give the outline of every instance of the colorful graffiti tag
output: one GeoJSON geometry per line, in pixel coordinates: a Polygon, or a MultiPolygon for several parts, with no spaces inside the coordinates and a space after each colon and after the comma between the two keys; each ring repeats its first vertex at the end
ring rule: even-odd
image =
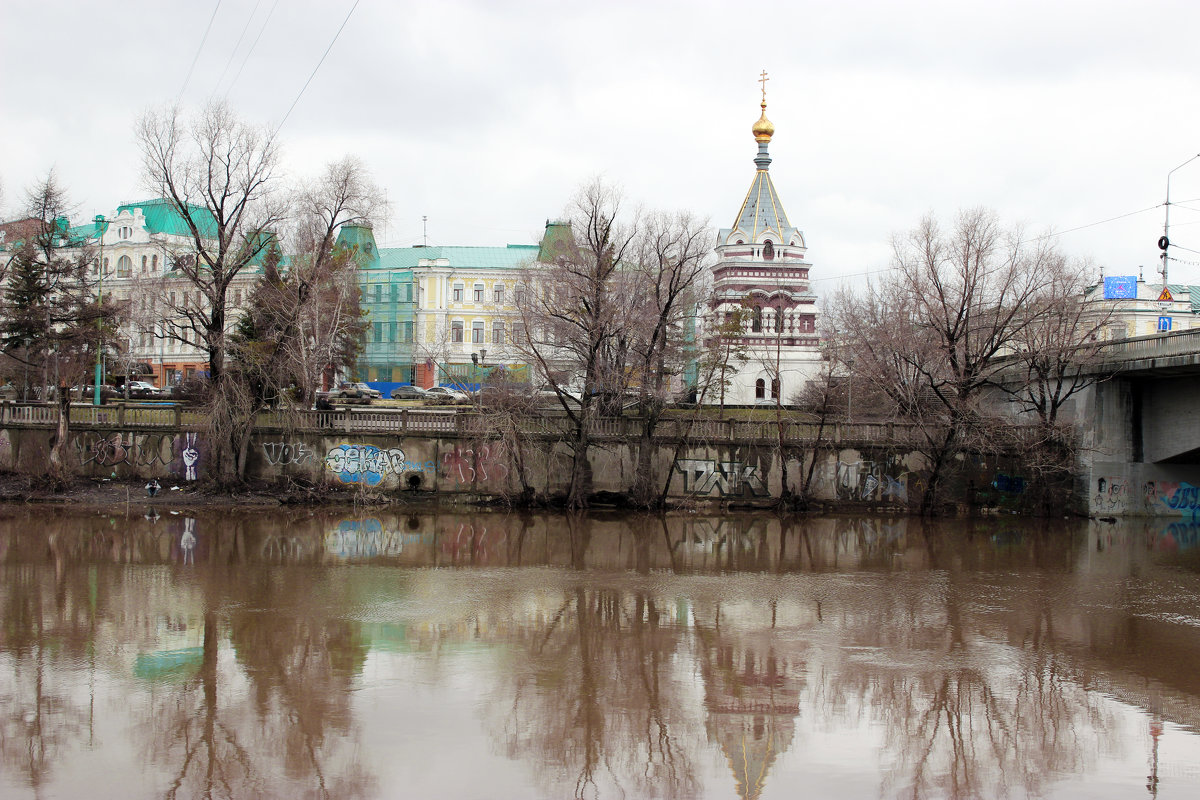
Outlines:
{"type": "Polygon", "coordinates": [[[720,496],[741,495],[767,496],[768,492],[759,473],[758,467],[737,462],[719,462],[714,460],[692,459],[678,459],[674,466],[683,476],[684,490],[698,495],[709,495],[715,490],[720,496]]]}
{"type": "Polygon", "coordinates": [[[508,475],[508,468],[504,461],[504,451],[500,445],[482,445],[476,448],[465,448],[455,445],[451,450],[443,454],[442,462],[446,472],[446,477],[453,478],[459,483],[471,483],[493,479],[502,479],[508,475]]]}
{"type": "Polygon", "coordinates": [[[1146,484],[1145,491],[1145,500],[1148,509],[1164,507],[1174,513],[1190,515],[1192,519],[1196,519],[1200,514],[1200,488],[1186,482],[1160,481],[1151,481],[1146,484]]]}
{"type": "Polygon", "coordinates": [[[399,475],[405,472],[432,470],[436,468],[433,462],[407,462],[404,451],[399,448],[384,450],[372,445],[341,444],[328,450],[325,460],[326,468],[336,476],[344,484],[364,484],[372,487],[378,485],[389,475],[399,475]]]}

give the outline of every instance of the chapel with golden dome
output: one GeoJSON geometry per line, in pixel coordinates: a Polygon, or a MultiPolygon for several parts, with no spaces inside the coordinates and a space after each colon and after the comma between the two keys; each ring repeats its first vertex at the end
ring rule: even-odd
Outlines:
{"type": "Polygon", "coordinates": [[[727,404],[792,403],[807,381],[816,375],[820,363],[816,299],[811,288],[804,233],[790,223],[768,170],[772,160],[768,149],[777,129],[767,116],[766,84],[769,79],[765,70],[759,78],[762,85],[761,116],[750,128],[757,145],[754,178],[731,226],[719,230],[716,249],[718,258],[713,267],[714,291],[708,322],[710,336],[720,329],[728,337],[730,321],[741,319],[740,343],[749,356],[731,379],[724,399],[727,404]]]}

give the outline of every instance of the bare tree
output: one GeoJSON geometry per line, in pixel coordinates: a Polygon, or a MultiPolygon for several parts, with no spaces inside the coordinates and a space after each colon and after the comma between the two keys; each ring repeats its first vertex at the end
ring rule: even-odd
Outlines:
{"type": "Polygon", "coordinates": [[[893,238],[893,272],[869,286],[860,299],[844,294],[832,304],[837,325],[855,362],[855,373],[866,378],[876,391],[890,399],[893,412],[921,422],[923,440],[918,446],[928,460],[928,477],[921,506],[924,513],[934,510],[938,490],[955,454],[967,445],[988,446],[991,420],[979,404],[983,388],[999,381],[1006,364],[1002,356],[1014,349],[1020,334],[1040,316],[1033,312],[1045,272],[1058,261],[1058,253],[1043,241],[1029,241],[1017,230],[1004,230],[992,211],[977,209],[960,212],[949,232],[943,230],[935,218],[928,215],[913,231],[893,238]]]}
{"type": "Polygon", "coordinates": [[[1023,411],[1034,413],[1045,427],[1058,425],[1060,410],[1074,395],[1109,376],[1101,366],[1104,341],[1103,332],[1112,318],[1112,306],[1090,302],[1086,292],[1091,283],[1087,276],[1092,271],[1088,265],[1071,263],[1061,254],[1047,247],[1039,292],[1025,308],[1030,321],[1020,329],[1012,339],[1006,370],[997,383],[1023,411]]]}
{"type": "Polygon", "coordinates": [[[622,197],[612,188],[596,180],[584,187],[573,201],[569,217],[572,236],[552,262],[533,264],[527,272],[517,301],[525,334],[515,345],[535,365],[559,399],[569,424],[566,442],[572,455],[566,501],[573,508],[585,506],[592,487],[591,447],[593,422],[601,409],[597,399],[601,392],[614,393],[614,381],[622,387],[627,376],[618,359],[623,355],[622,328],[628,321],[621,313],[629,299],[628,274],[621,269],[635,257],[638,241],[638,224],[622,219],[622,197]]]}
{"type": "MultiPolygon", "coordinates": [[[[285,212],[276,184],[279,149],[273,136],[238,119],[227,105],[213,102],[192,120],[184,120],[179,109],[145,114],[138,127],[137,137],[143,158],[143,172],[147,187],[170,202],[189,233],[195,253],[175,259],[172,276],[195,288],[198,302],[183,291],[181,300],[165,303],[165,336],[189,343],[196,340],[207,354],[209,377],[213,395],[211,420],[228,423],[238,405],[221,396],[227,388],[226,357],[233,319],[229,318],[229,287],[238,275],[258,262],[275,239],[285,212]]],[[[238,470],[235,443],[211,432],[214,476],[219,484],[235,483],[238,470]]]]}
{"type": "Polygon", "coordinates": [[[644,506],[652,505],[658,497],[653,466],[654,445],[653,438],[664,410],[678,387],[674,379],[682,373],[691,354],[686,345],[693,332],[688,329],[694,310],[699,304],[709,273],[707,259],[713,249],[707,221],[699,221],[684,213],[669,214],[659,213],[646,216],[635,263],[632,267],[633,289],[628,295],[639,299],[637,311],[628,317],[629,325],[623,329],[630,333],[638,383],[638,405],[640,412],[639,439],[633,489],[634,503],[644,506]]]}

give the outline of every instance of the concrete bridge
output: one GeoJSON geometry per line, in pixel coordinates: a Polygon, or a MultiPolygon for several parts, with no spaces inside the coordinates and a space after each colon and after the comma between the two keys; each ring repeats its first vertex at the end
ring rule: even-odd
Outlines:
{"type": "Polygon", "coordinates": [[[1200,329],[1120,340],[1105,345],[1095,369],[1111,376],[1080,395],[1073,410],[1086,444],[1083,458],[1087,476],[1090,507],[1094,514],[1182,514],[1190,519],[1200,512],[1200,403],[1200,329]]]}

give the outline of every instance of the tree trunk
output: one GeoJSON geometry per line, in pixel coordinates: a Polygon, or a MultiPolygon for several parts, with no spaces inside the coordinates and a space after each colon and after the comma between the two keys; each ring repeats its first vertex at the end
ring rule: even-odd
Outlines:
{"type": "Polygon", "coordinates": [[[58,418],[54,442],[49,455],[50,477],[57,483],[65,481],[69,472],[69,467],[66,462],[67,445],[70,433],[70,392],[69,387],[59,387],[57,392],[58,410],[58,418]]]}

